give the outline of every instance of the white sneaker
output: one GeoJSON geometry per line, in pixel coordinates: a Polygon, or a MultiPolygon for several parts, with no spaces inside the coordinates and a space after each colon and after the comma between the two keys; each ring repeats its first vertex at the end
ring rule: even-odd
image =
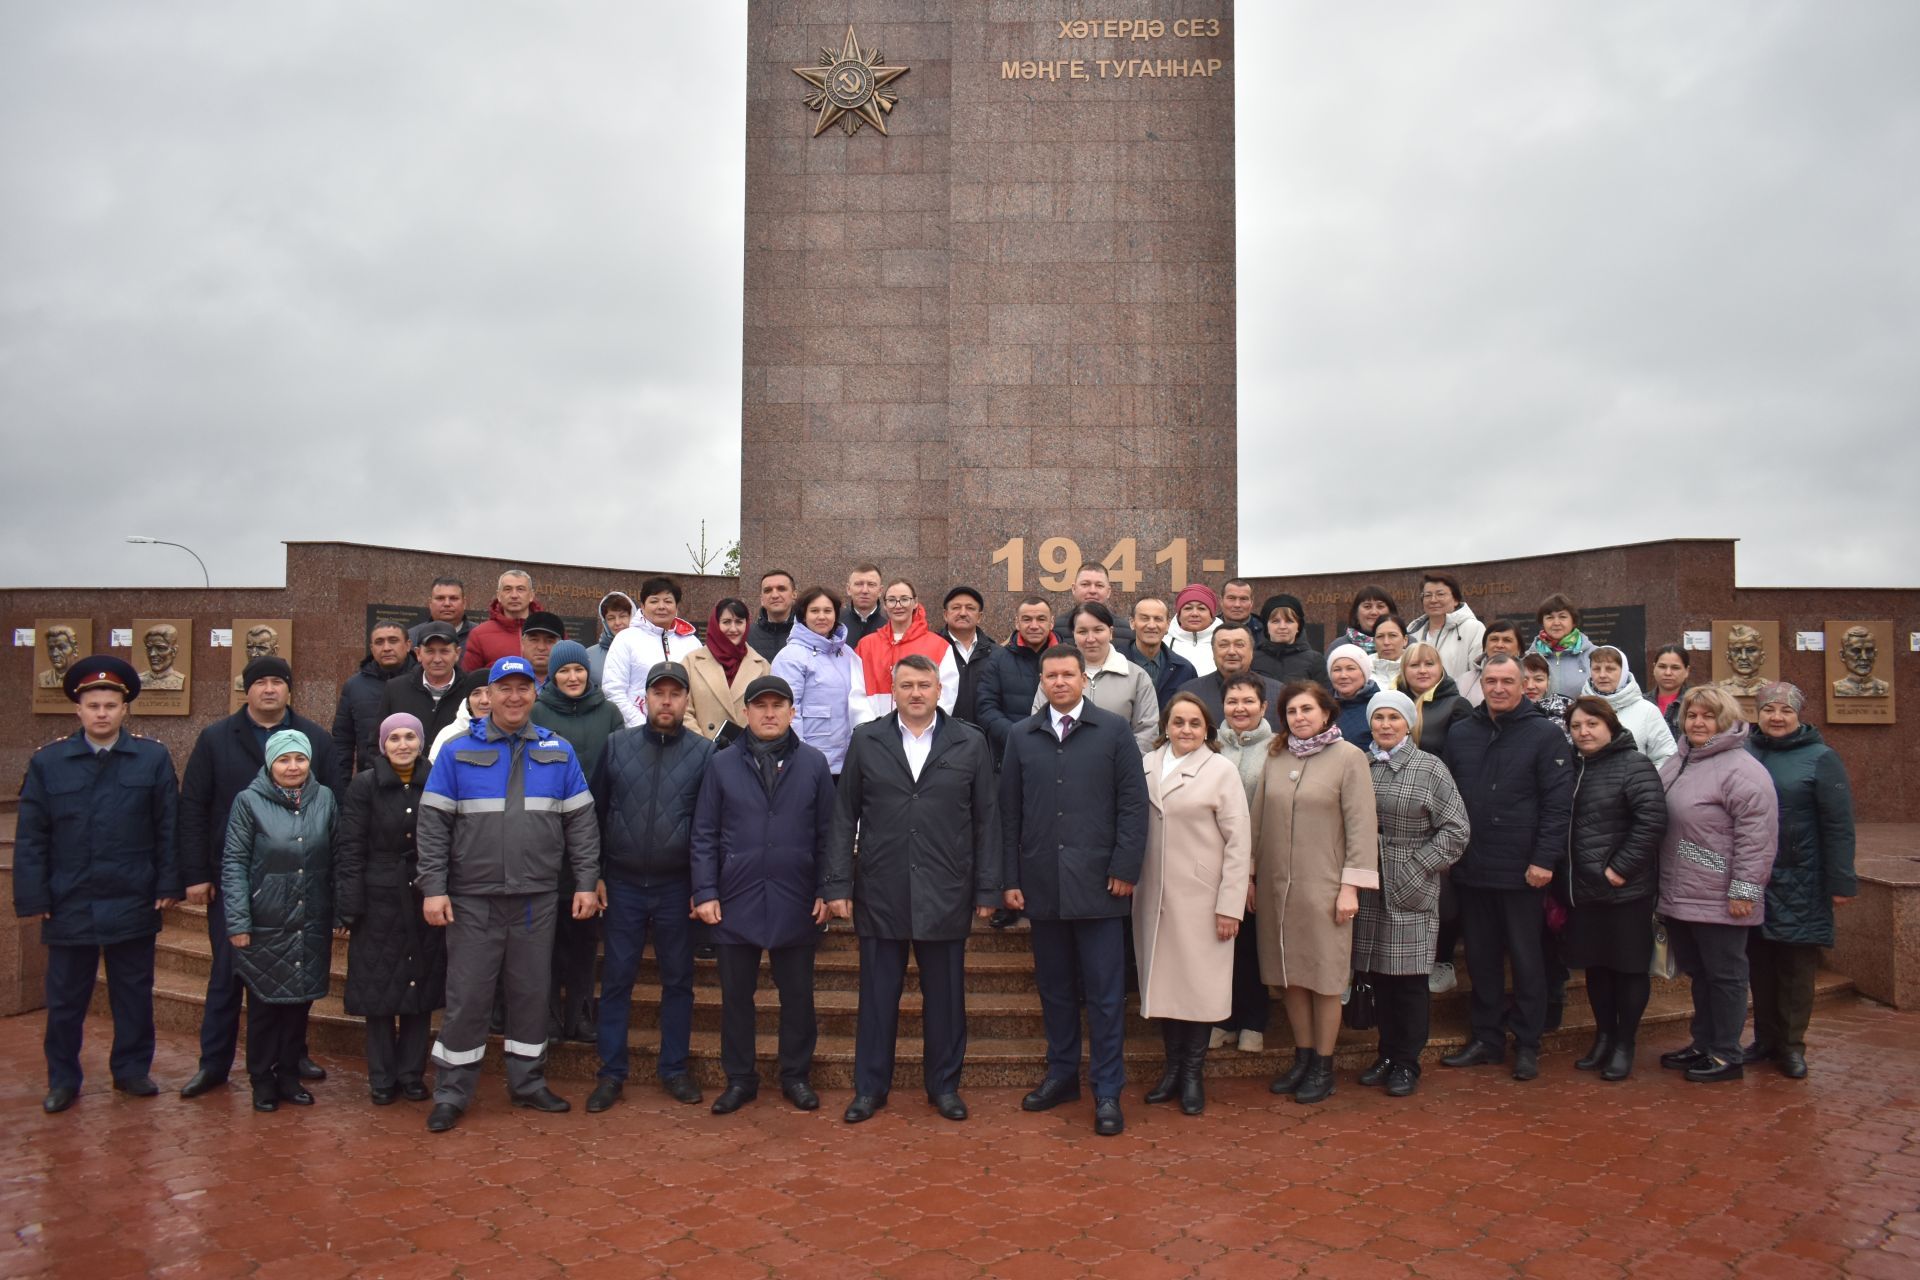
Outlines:
{"type": "Polygon", "coordinates": [[[1219,1049],[1227,1043],[1230,1037],[1231,1033],[1224,1029],[1215,1026],[1210,1032],[1208,1044],[1209,1049],[1219,1049]]]}
{"type": "Polygon", "coordinates": [[[1239,1051],[1247,1053],[1258,1053],[1264,1051],[1264,1034],[1256,1031],[1243,1030],[1238,1033],[1237,1047],[1239,1051]]]}
{"type": "Polygon", "coordinates": [[[1428,984],[1430,994],[1438,994],[1453,991],[1457,986],[1457,978],[1454,965],[1450,962],[1435,963],[1430,972],[1428,984]]]}

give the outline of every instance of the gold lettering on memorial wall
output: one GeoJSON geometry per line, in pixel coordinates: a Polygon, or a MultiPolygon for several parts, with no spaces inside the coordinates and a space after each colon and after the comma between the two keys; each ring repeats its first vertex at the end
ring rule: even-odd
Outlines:
{"type": "MultiPolygon", "coordinates": [[[[1057,591],[1068,589],[1082,564],[1090,563],[1075,540],[1067,537],[1048,537],[1039,542],[1035,561],[1039,570],[1037,581],[1040,590],[1057,591]]],[[[1126,536],[1098,561],[1107,568],[1114,588],[1129,594],[1139,592],[1146,573],[1138,566],[1138,539],[1126,536]]],[[[1176,592],[1194,581],[1189,575],[1189,539],[1180,536],[1154,552],[1154,565],[1167,565],[1168,589],[1176,592]]],[[[1027,591],[1026,538],[1014,537],[993,552],[989,563],[1007,565],[1007,591],[1015,593],[1027,591]]],[[[1218,573],[1226,571],[1225,559],[1209,557],[1199,561],[1202,573],[1218,573]]]]}
{"type": "Polygon", "coordinates": [[[816,88],[804,99],[808,108],[817,113],[812,135],[816,137],[837,122],[850,137],[865,123],[884,136],[888,131],[884,119],[896,106],[899,97],[885,88],[909,71],[909,67],[886,67],[878,49],[861,50],[853,26],[848,27],[841,52],[822,48],[818,66],[792,68],[794,72],[816,88]]]}
{"type": "MultiPolygon", "coordinates": [[[[1216,77],[1226,64],[1219,58],[1192,57],[1188,58],[1071,58],[1002,60],[1001,79],[1059,81],[1124,79],[1216,77]]],[[[1058,41],[1097,39],[1146,42],[1167,39],[1213,39],[1221,36],[1225,27],[1219,18],[1182,18],[1169,21],[1161,19],[1058,19],[1058,41]]]]}

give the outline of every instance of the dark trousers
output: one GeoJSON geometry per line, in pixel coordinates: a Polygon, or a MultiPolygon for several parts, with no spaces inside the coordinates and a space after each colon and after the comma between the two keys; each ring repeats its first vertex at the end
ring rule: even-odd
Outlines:
{"type": "Polygon", "coordinates": [[[1771,941],[1762,937],[1760,928],[1747,929],[1749,972],[1752,992],[1755,1039],[1760,1046],[1777,1050],[1790,1049],[1804,1053],[1804,1036],[1811,1016],[1820,947],[1771,941]]]}
{"type": "Polygon", "coordinates": [[[268,1003],[249,990],[246,999],[247,1024],[246,1043],[246,1067],[249,1078],[257,1089],[299,1086],[298,1064],[304,1053],[310,1002],[288,1003],[268,1003]]]}
{"type": "Polygon", "coordinates": [[[690,880],[681,879],[653,887],[611,877],[607,882],[607,909],[603,918],[604,953],[597,1030],[597,1046],[601,1076],[624,1082],[629,1076],[628,1030],[633,989],[647,942],[651,938],[661,983],[659,1026],[661,1043],[656,1070],[661,1080],[687,1074],[693,1000],[694,940],[689,917],[690,880]]]}
{"type": "Polygon", "coordinates": [[[393,1016],[369,1015],[365,1020],[366,1056],[370,1088],[383,1090],[423,1081],[431,1040],[431,1013],[418,1013],[393,1016]]]}
{"type": "MultiPolygon", "coordinates": [[[[817,1023],[814,1001],[814,964],[817,941],[811,938],[802,944],[765,951],[780,1000],[778,1044],[778,1071],[781,1084],[808,1083],[817,1037],[817,1023]]],[[[715,947],[722,993],[721,1057],[728,1082],[752,1092],[757,1090],[755,995],[762,949],[753,945],[721,943],[715,947]]]]}
{"type": "Polygon", "coordinates": [[[1747,938],[1751,931],[1747,926],[1719,923],[1699,923],[1668,919],[1666,923],[1678,970],[1690,976],[1694,1013],[1691,1023],[1692,1046],[1708,1053],[1721,1062],[1738,1062],[1741,1057],[1740,1034],[1745,1021],[1748,990],[1747,938]]]}
{"type": "Polygon", "coordinates": [[[1436,936],[1435,963],[1453,963],[1462,934],[1458,896],[1452,885],[1450,872],[1443,872],[1441,878],[1441,889],[1436,936]]]}
{"type": "Polygon", "coordinates": [[[1030,938],[1048,1045],[1048,1079],[1078,1080],[1081,1050],[1081,1003],[1085,1003],[1090,1055],[1089,1078],[1096,1097],[1118,1097],[1124,1086],[1124,941],[1129,921],[1122,916],[1097,919],[1031,921],[1030,938]]]}
{"type": "Polygon", "coordinates": [[[555,895],[544,892],[524,895],[461,895],[452,897],[453,921],[447,928],[446,1008],[433,1057],[437,1067],[434,1101],[465,1110],[473,1098],[487,1044],[488,1026],[496,984],[505,983],[504,1051],[508,1091],[513,1098],[534,1095],[547,1087],[544,1073],[555,895]]]}
{"type": "Polygon", "coordinates": [[[594,984],[594,967],[600,939],[597,920],[576,920],[571,917],[572,896],[570,892],[557,899],[550,981],[552,1015],[562,1036],[570,1036],[579,1024],[589,1021],[594,984]]]}
{"type": "Polygon", "coordinates": [[[858,1094],[884,1096],[890,1092],[894,1071],[901,996],[904,988],[909,951],[916,960],[923,1003],[923,1056],[925,1089],[930,1098],[958,1092],[967,1043],[964,965],[965,940],[933,941],[861,937],[858,1016],[853,1086],[858,1094]]]}
{"type": "Polygon", "coordinates": [[[1650,1000],[1651,981],[1648,972],[1624,972],[1591,965],[1585,971],[1587,997],[1595,1015],[1597,1034],[1628,1045],[1635,1044],[1641,1019],[1650,1000]]]}
{"type": "Polygon", "coordinates": [[[1261,977],[1258,955],[1258,932],[1249,920],[1236,936],[1234,944],[1231,1011],[1228,1018],[1217,1025],[1222,1029],[1231,1032],[1248,1031],[1264,1035],[1268,1026],[1271,1004],[1268,990],[1261,977]]]}
{"type": "Polygon", "coordinates": [[[1419,1061],[1429,1039],[1430,999],[1427,974],[1395,975],[1370,973],[1355,975],[1357,979],[1364,976],[1373,985],[1378,1033],[1378,1056],[1418,1070],[1419,1061]]]}
{"type": "Polygon", "coordinates": [[[92,998],[101,957],[104,952],[114,1029],[109,1064],[114,1081],[135,1080],[150,1073],[155,1046],[153,995],[155,964],[155,937],[149,936],[103,946],[49,946],[45,979],[47,1015],[44,1038],[49,1088],[81,1089],[83,1075],[80,1060],[84,1023],[92,998]]]}
{"type": "MultiPolygon", "coordinates": [[[[246,988],[233,965],[233,950],[227,934],[224,898],[216,893],[207,910],[211,957],[200,1033],[201,1053],[198,1065],[200,1070],[222,1079],[230,1075],[239,1040],[240,1015],[246,988]]],[[[309,1057],[303,1030],[299,1057],[309,1057]]]]}
{"type": "Polygon", "coordinates": [[[1505,1051],[1504,1029],[1510,1028],[1520,1049],[1538,1051],[1546,1018],[1547,973],[1542,944],[1542,890],[1495,890],[1456,885],[1471,982],[1470,1014],[1475,1040],[1505,1051]],[[1512,974],[1512,1012],[1507,1017],[1503,995],[1506,968],[1510,963],[1512,974]]]}

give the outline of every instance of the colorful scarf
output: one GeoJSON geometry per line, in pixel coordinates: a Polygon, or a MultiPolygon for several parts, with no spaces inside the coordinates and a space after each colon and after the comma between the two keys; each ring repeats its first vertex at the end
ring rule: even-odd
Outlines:
{"type": "Polygon", "coordinates": [[[1338,724],[1332,724],[1325,730],[1311,738],[1301,739],[1290,737],[1287,742],[1287,748],[1295,757],[1303,759],[1317,754],[1333,743],[1344,740],[1338,724]]]}
{"type": "Polygon", "coordinates": [[[1545,657],[1550,657],[1576,653],[1584,641],[1584,636],[1579,627],[1572,628],[1559,642],[1552,641],[1544,632],[1538,634],[1532,646],[1533,650],[1545,657]]]}
{"type": "Polygon", "coordinates": [[[748,650],[745,632],[740,641],[731,641],[720,626],[721,610],[717,605],[710,616],[706,637],[706,649],[721,666],[730,686],[735,679],[739,668],[748,650]]]}

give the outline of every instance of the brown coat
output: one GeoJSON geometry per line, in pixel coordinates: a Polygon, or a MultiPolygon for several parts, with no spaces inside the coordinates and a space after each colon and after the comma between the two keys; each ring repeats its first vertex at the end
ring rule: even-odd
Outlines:
{"type": "Polygon", "coordinates": [[[1251,821],[1244,788],[1235,765],[1208,748],[1189,753],[1163,780],[1162,765],[1169,747],[1161,746],[1143,759],[1149,802],[1146,854],[1134,897],[1132,916],[1143,1017],[1216,1023],[1231,1014],[1234,943],[1217,937],[1216,916],[1244,918],[1251,857],[1251,821]]]}
{"type": "Polygon", "coordinates": [[[1339,994],[1346,988],[1351,970],[1353,925],[1334,922],[1339,887],[1379,888],[1378,829],[1374,790],[1365,752],[1341,740],[1302,760],[1282,746],[1278,755],[1268,755],[1252,809],[1257,891],[1256,924],[1262,979],[1269,987],[1299,986],[1320,994],[1339,994]]]}
{"type": "Polygon", "coordinates": [[[770,674],[771,664],[765,657],[750,649],[743,658],[731,687],[727,681],[724,669],[704,646],[689,652],[685,661],[691,686],[688,707],[683,723],[690,729],[709,739],[715,739],[730,719],[735,725],[744,727],[744,692],[748,684],[759,676],[770,674]]]}

